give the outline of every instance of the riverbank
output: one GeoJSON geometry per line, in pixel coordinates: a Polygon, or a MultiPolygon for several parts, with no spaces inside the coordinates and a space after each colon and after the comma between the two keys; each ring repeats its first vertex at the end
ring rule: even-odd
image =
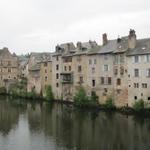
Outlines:
{"type": "Polygon", "coordinates": [[[25,99],[29,101],[36,101],[41,102],[56,103],[66,105],[71,109],[73,110],[76,109],[83,111],[88,111],[97,112],[101,111],[108,112],[118,112],[124,115],[137,115],[146,117],[150,117],[150,108],[146,108],[138,110],[133,109],[135,108],[127,107],[122,107],[118,108],[115,106],[109,107],[106,105],[102,105],[98,104],[93,106],[87,105],[78,106],[72,101],[58,100],[54,100],[50,101],[45,98],[41,97],[33,97],[35,98],[25,97],[19,96],[15,97],[9,94],[0,94],[1,95],[6,96],[12,99],[23,99],[21,100],[25,99]]]}

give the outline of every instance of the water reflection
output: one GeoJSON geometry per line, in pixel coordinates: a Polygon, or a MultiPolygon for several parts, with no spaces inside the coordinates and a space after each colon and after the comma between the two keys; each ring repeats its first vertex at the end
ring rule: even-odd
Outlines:
{"type": "MultiPolygon", "coordinates": [[[[65,105],[57,104],[53,104],[29,102],[24,101],[23,105],[20,101],[6,100],[0,100],[0,139],[9,140],[4,138],[6,134],[9,136],[12,129],[16,131],[13,136],[15,137],[21,129],[26,129],[25,133],[27,138],[24,144],[28,145],[25,150],[42,150],[49,150],[47,149],[56,150],[95,150],[128,150],[150,150],[150,145],[149,141],[150,137],[150,119],[143,118],[132,116],[124,116],[118,113],[92,112],[75,110],[65,105]],[[28,124],[25,127],[24,124],[28,124]]],[[[18,150],[17,141],[15,146],[10,148],[12,150],[18,150]]],[[[0,141],[0,144],[4,144],[0,141]]],[[[6,150],[8,149],[5,147],[6,150]]]]}

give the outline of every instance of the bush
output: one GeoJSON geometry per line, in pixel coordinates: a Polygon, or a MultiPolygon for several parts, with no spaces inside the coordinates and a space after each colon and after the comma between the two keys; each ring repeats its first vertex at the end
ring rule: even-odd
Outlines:
{"type": "Polygon", "coordinates": [[[46,88],[46,99],[50,101],[54,100],[54,95],[53,94],[51,85],[48,85],[46,88]]]}
{"type": "Polygon", "coordinates": [[[144,109],[144,102],[141,98],[140,100],[134,103],[133,108],[135,111],[140,111],[144,109]]]}
{"type": "Polygon", "coordinates": [[[83,87],[81,87],[74,97],[74,102],[76,106],[83,107],[93,107],[98,105],[98,97],[95,92],[94,93],[93,91],[91,96],[87,96],[85,91],[83,87]]]}
{"type": "Polygon", "coordinates": [[[87,98],[86,93],[84,89],[84,88],[81,87],[74,97],[74,99],[75,105],[80,106],[86,105],[88,101],[88,96],[87,98]]]}
{"type": "Polygon", "coordinates": [[[106,100],[105,107],[109,109],[115,108],[113,101],[113,99],[112,98],[109,98],[106,100]]]}

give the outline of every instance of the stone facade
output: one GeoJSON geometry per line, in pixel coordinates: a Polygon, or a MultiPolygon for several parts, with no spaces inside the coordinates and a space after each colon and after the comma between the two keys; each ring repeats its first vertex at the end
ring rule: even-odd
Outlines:
{"type": "Polygon", "coordinates": [[[6,87],[7,91],[8,90],[10,85],[13,84],[15,84],[17,82],[19,75],[19,61],[18,57],[14,54],[11,54],[9,50],[7,49],[9,48],[4,48],[0,50],[0,87],[6,87]]]}
{"type": "Polygon", "coordinates": [[[37,94],[45,95],[46,86],[51,85],[52,87],[52,66],[51,53],[31,53],[28,63],[28,71],[29,71],[27,79],[27,91],[30,92],[31,92],[34,88],[37,94]]]}
{"type": "Polygon", "coordinates": [[[54,91],[54,93],[58,99],[69,100],[73,100],[73,97],[81,85],[86,91],[89,96],[94,92],[96,93],[99,98],[99,102],[102,104],[105,103],[108,98],[113,98],[115,105],[119,107],[126,106],[132,106],[135,101],[134,99],[147,99],[147,104],[150,98],[150,94],[148,90],[149,84],[149,80],[148,75],[150,75],[150,65],[149,60],[150,55],[148,55],[150,50],[150,39],[142,40],[137,40],[136,35],[134,30],[130,30],[129,35],[124,37],[118,38],[114,40],[108,40],[106,32],[102,37],[103,45],[99,45],[95,42],[91,41],[84,43],[78,42],[76,48],[70,49],[72,44],[68,46],[69,42],[56,47],[56,51],[53,57],[52,72],[54,79],[52,79],[54,91]],[[141,63],[134,64],[133,59],[139,50],[140,51],[139,58],[141,61],[141,63]],[[138,78],[132,77],[133,72],[133,68],[141,70],[138,78]],[[142,86],[138,88],[133,87],[133,85],[136,86],[135,83],[137,83],[142,86]],[[142,53],[146,51],[147,52],[144,56],[142,53]],[[147,58],[147,64],[145,62],[147,58]],[[59,69],[56,67],[59,66],[59,69]],[[147,75],[143,76],[147,73],[147,75]]]}

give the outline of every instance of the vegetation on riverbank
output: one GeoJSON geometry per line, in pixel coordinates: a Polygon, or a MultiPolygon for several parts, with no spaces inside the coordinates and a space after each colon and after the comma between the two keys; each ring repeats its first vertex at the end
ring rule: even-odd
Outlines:
{"type": "Polygon", "coordinates": [[[75,106],[80,107],[98,107],[99,103],[98,105],[98,98],[95,92],[93,92],[91,96],[87,96],[85,91],[83,87],[81,87],[78,91],[74,97],[74,102],[75,106]]]}
{"type": "Polygon", "coordinates": [[[87,96],[86,92],[82,86],[80,89],[79,89],[74,97],[74,102],[62,101],[56,100],[54,99],[54,95],[52,89],[53,88],[49,85],[46,87],[45,94],[43,97],[41,93],[41,95],[36,93],[35,88],[32,88],[31,92],[27,92],[26,86],[27,82],[25,78],[19,82],[11,87],[8,92],[7,92],[6,88],[2,87],[0,89],[0,94],[2,95],[6,95],[6,94],[11,96],[14,98],[22,98],[35,100],[38,99],[45,100],[51,102],[53,101],[63,103],[65,104],[68,103],[72,105],[72,103],[75,107],[83,109],[89,109],[98,110],[111,111],[113,110],[118,111],[125,114],[132,114],[136,113],[141,114],[148,114],[146,115],[150,116],[150,107],[149,109],[142,99],[137,101],[134,103],[132,108],[130,107],[124,107],[118,108],[114,105],[114,101],[111,96],[107,99],[105,104],[99,104],[98,99],[98,97],[95,92],[92,92],[91,96],[87,96]]]}

